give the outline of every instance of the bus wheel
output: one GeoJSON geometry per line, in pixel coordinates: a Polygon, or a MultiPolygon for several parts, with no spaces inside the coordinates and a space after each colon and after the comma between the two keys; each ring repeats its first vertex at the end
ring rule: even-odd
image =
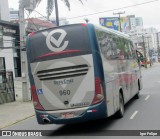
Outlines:
{"type": "Polygon", "coordinates": [[[137,99],[139,99],[139,95],[140,91],[139,93],[140,88],[140,84],[138,80],[138,89],[137,93],[134,98],[137,99]]]}
{"type": "Polygon", "coordinates": [[[121,92],[119,95],[119,109],[116,114],[117,119],[118,118],[122,118],[124,114],[124,100],[121,92]]]}

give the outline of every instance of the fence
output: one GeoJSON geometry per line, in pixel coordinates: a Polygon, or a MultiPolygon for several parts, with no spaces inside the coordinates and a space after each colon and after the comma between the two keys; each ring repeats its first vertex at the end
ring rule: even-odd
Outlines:
{"type": "Polygon", "coordinates": [[[0,70],[0,104],[7,103],[7,102],[11,102],[15,101],[15,95],[14,84],[13,73],[12,71],[8,71],[0,70]]]}

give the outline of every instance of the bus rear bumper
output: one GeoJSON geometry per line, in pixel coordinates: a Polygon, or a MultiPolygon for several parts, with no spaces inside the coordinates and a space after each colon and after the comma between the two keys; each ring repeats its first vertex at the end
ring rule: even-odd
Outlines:
{"type": "Polygon", "coordinates": [[[72,118],[58,118],[52,115],[50,111],[50,113],[47,113],[47,111],[43,111],[35,110],[36,115],[38,123],[41,124],[63,124],[76,123],[83,122],[91,120],[102,119],[100,118],[105,118],[107,117],[106,108],[106,101],[102,101],[101,103],[91,106],[87,107],[89,108],[87,109],[80,115],[76,116],[72,118]]]}

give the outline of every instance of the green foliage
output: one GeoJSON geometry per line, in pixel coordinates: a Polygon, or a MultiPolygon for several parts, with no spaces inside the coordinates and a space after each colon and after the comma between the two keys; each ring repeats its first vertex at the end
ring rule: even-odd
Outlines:
{"type": "Polygon", "coordinates": [[[49,17],[52,13],[54,8],[54,4],[55,0],[47,0],[47,7],[46,12],[48,16],[49,17]]]}
{"type": "Polygon", "coordinates": [[[69,0],[61,0],[65,3],[66,7],[68,7],[69,12],[70,10],[70,5],[69,0]]]}
{"type": "MultiPolygon", "coordinates": [[[[55,6],[55,0],[47,0],[47,11],[46,12],[48,16],[48,21],[49,19],[49,18],[52,13],[55,6]]],[[[69,12],[70,10],[70,1],[68,0],[61,0],[65,3],[66,7],[68,7],[69,12]]],[[[79,1],[83,4],[82,0],[77,0],[79,1]]]]}

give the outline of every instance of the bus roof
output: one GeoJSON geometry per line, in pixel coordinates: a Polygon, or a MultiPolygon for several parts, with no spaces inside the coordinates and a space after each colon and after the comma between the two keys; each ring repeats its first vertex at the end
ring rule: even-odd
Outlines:
{"type": "MultiPolygon", "coordinates": [[[[109,28],[104,27],[100,25],[97,25],[89,23],[88,25],[90,25],[91,25],[99,29],[107,32],[113,34],[117,35],[126,39],[131,40],[130,36],[119,31],[114,30],[109,28]]],[[[68,26],[77,25],[85,25],[86,24],[86,25],[88,24],[84,23],[76,23],[78,24],[73,24],[65,25],[57,27],[53,27],[53,28],[54,29],[63,27],[67,26],[66,27],[68,26]]],[[[48,28],[48,29],[41,30],[36,32],[36,33],[46,31],[44,30],[52,29],[52,28],[48,28]]]]}
{"type": "Polygon", "coordinates": [[[129,35],[126,34],[116,30],[108,28],[98,25],[93,25],[97,28],[103,30],[109,33],[114,34],[127,39],[130,40],[131,40],[129,35]]]}

